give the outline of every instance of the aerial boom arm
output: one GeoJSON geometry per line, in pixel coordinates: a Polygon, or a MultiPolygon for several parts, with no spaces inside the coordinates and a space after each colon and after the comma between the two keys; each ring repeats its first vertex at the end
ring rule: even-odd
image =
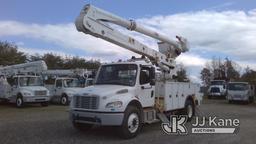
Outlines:
{"type": "Polygon", "coordinates": [[[178,42],[174,41],[159,33],[155,32],[150,29],[141,26],[135,23],[137,22],[131,20],[127,20],[105,11],[90,5],[86,5],[76,20],[76,26],[77,30],[103,39],[132,51],[139,54],[143,55],[147,57],[154,63],[165,69],[169,69],[174,66],[174,60],[180,53],[188,50],[187,47],[185,38],[178,37],[178,42]],[[161,50],[159,52],[141,43],[133,38],[118,31],[108,25],[108,23],[112,23],[126,28],[129,30],[133,30],[143,34],[159,40],[162,46],[158,48],[161,50]],[[159,48],[163,47],[165,47],[161,49],[159,48]]]}
{"type": "Polygon", "coordinates": [[[45,62],[43,61],[36,61],[27,63],[12,65],[10,66],[0,67],[0,75],[11,76],[18,74],[26,74],[30,73],[37,74],[41,74],[42,72],[47,70],[47,66],[45,62]]]}

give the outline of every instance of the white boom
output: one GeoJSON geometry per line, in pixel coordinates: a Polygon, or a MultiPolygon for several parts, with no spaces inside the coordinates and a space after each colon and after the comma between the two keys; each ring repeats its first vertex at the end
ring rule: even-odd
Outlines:
{"type": "Polygon", "coordinates": [[[47,70],[47,66],[45,62],[43,61],[34,61],[36,62],[32,62],[20,64],[12,65],[10,66],[0,67],[0,75],[5,75],[6,77],[11,76],[18,74],[26,74],[30,73],[37,74],[41,74],[42,72],[47,70]]]}
{"type": "Polygon", "coordinates": [[[103,39],[132,51],[136,53],[140,54],[149,58],[153,64],[157,64],[159,67],[169,71],[170,68],[174,68],[174,60],[180,53],[188,51],[186,39],[176,36],[179,41],[174,41],[170,39],[166,36],[157,32],[153,31],[138,24],[132,20],[127,20],[103,10],[95,7],[91,5],[86,5],[82,10],[79,16],[76,20],[76,26],[77,30],[103,39]],[[121,26],[126,28],[129,30],[138,32],[156,39],[160,41],[158,44],[159,46],[159,52],[141,43],[133,38],[118,31],[108,25],[107,22],[121,26]]]}

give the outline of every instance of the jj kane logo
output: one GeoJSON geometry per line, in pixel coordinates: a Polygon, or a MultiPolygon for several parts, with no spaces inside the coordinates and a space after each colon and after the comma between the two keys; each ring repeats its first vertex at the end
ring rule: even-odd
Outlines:
{"type": "MultiPolygon", "coordinates": [[[[191,133],[199,133],[203,134],[208,133],[212,134],[217,133],[230,133],[230,134],[238,132],[240,123],[239,119],[221,118],[217,118],[216,116],[214,117],[201,117],[203,118],[196,117],[194,122],[192,123],[190,123],[192,127],[191,128],[191,133]]],[[[171,116],[170,117],[170,122],[168,123],[162,123],[162,127],[163,131],[167,134],[177,134],[184,135],[188,134],[188,130],[186,126],[184,125],[186,124],[188,119],[187,116],[183,115],[179,116],[173,115],[171,116]]]]}

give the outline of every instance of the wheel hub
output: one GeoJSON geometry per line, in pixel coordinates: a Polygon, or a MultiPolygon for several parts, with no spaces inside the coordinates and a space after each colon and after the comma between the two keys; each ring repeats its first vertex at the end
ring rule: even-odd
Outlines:
{"type": "Polygon", "coordinates": [[[139,119],[138,114],[134,113],[133,113],[129,116],[128,121],[128,129],[131,133],[135,133],[139,127],[139,119]]]}

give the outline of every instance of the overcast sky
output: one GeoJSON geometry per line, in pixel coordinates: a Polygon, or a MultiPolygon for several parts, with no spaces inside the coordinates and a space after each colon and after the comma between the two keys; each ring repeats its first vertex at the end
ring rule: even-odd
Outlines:
{"type": "MultiPolygon", "coordinates": [[[[187,69],[190,77],[194,81],[199,81],[199,74],[206,61],[210,60],[212,57],[223,58],[228,57],[235,61],[243,67],[249,66],[256,70],[256,1],[252,0],[193,0],[189,1],[185,0],[174,0],[170,1],[148,0],[91,0],[87,1],[83,0],[43,0],[39,1],[31,0],[2,0],[0,7],[0,40],[5,42],[5,40],[16,43],[19,47],[21,51],[32,54],[37,53],[41,54],[51,52],[61,55],[79,56],[87,58],[95,58],[105,62],[114,61],[121,59],[127,59],[134,55],[133,53],[104,41],[76,31],[74,24],[75,19],[84,5],[89,3],[125,18],[130,19],[134,19],[142,25],[156,29],[174,39],[175,35],[179,35],[187,38],[190,44],[190,51],[179,56],[177,60],[178,63],[182,62],[187,69]]],[[[139,40],[151,46],[152,48],[157,49],[156,43],[157,41],[136,35],[139,40]]],[[[128,32],[132,35],[136,34],[128,32]]]]}

